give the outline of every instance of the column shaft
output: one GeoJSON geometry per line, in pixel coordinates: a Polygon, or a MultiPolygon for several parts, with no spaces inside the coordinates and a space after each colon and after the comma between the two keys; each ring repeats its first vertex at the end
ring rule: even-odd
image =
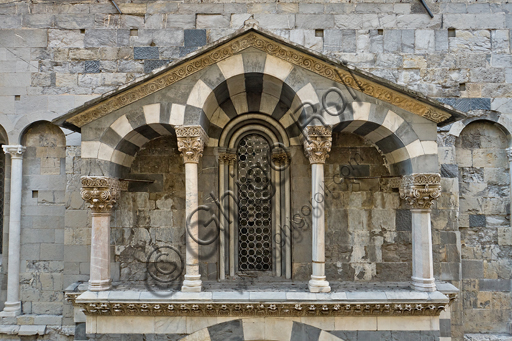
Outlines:
{"type": "Polygon", "coordinates": [[[411,209],[412,221],[412,250],[413,254],[412,261],[412,284],[413,288],[419,291],[436,291],[435,281],[433,273],[432,238],[431,233],[431,227],[430,210],[424,209],[411,209]]]}
{"type": "Polygon", "coordinates": [[[186,270],[185,279],[182,287],[182,291],[193,292],[200,292],[202,284],[199,272],[199,259],[198,261],[199,244],[193,240],[198,240],[199,236],[198,231],[198,212],[196,211],[198,206],[198,178],[197,163],[185,163],[186,189],[186,218],[190,217],[190,224],[187,225],[188,231],[186,235],[186,270]]]}
{"type": "Polygon", "coordinates": [[[219,236],[219,279],[225,279],[225,266],[226,262],[225,251],[225,229],[226,223],[225,214],[226,212],[224,202],[223,195],[225,192],[225,165],[223,160],[219,159],[219,194],[220,206],[218,215],[221,221],[221,228],[219,236]]]}
{"type": "Polygon", "coordinates": [[[109,290],[111,286],[110,255],[110,222],[111,212],[107,212],[103,213],[92,213],[91,253],[89,291],[100,291],[109,290]]]}
{"type": "Polygon", "coordinates": [[[9,239],[8,261],[7,268],[7,299],[1,316],[15,316],[21,314],[21,304],[19,294],[20,255],[21,217],[22,181],[22,154],[25,150],[25,147],[19,146],[3,146],[5,152],[11,155],[11,179],[10,194],[9,239]]]}

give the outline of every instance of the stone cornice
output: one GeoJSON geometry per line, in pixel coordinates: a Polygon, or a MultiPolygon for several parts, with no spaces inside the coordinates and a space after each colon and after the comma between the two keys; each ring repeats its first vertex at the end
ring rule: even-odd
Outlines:
{"type": "Polygon", "coordinates": [[[11,156],[11,158],[22,158],[23,154],[26,150],[26,147],[21,145],[3,145],[2,147],[5,154],[10,154],[11,156]]]}
{"type": "Polygon", "coordinates": [[[200,126],[176,126],[175,129],[177,137],[177,142],[178,150],[180,151],[184,161],[184,163],[198,163],[200,158],[203,154],[204,146],[208,141],[208,137],[204,129],[200,126]]]}
{"type": "Polygon", "coordinates": [[[329,156],[332,144],[332,130],[330,127],[318,126],[307,126],[304,131],[304,151],[306,158],[308,158],[311,164],[323,164],[329,156]]]}
{"type": "Polygon", "coordinates": [[[356,303],[352,304],[340,303],[307,303],[303,302],[297,303],[235,303],[231,302],[221,303],[161,303],[153,301],[149,302],[102,302],[74,303],[82,308],[85,315],[138,316],[237,316],[282,317],[297,317],[306,316],[311,317],[320,316],[438,316],[450,303],[416,303],[412,302],[390,303],[356,303]]]}
{"type": "Polygon", "coordinates": [[[441,176],[437,173],[417,173],[403,176],[400,188],[400,198],[405,200],[412,208],[419,209],[430,209],[435,201],[441,194],[441,188],[440,184],[441,176]]]}
{"type": "Polygon", "coordinates": [[[391,89],[392,85],[387,86],[371,80],[371,76],[351,70],[347,67],[323,60],[309,53],[304,53],[297,48],[271,39],[251,29],[218,46],[198,55],[191,60],[178,63],[157,75],[119,90],[117,94],[112,94],[97,103],[66,119],[62,122],[80,128],[87,124],[112,112],[137,101],[169,86],[189,76],[248,48],[256,48],[268,54],[286,61],[324,77],[339,83],[343,83],[352,88],[378,99],[423,117],[437,123],[443,122],[452,116],[448,113],[435,107],[399,91],[391,89]]]}
{"type": "Polygon", "coordinates": [[[113,207],[119,198],[121,190],[126,190],[127,182],[121,181],[117,179],[100,176],[82,176],[81,179],[82,186],[80,194],[81,194],[82,198],[88,205],[94,213],[110,213],[113,207]]]}

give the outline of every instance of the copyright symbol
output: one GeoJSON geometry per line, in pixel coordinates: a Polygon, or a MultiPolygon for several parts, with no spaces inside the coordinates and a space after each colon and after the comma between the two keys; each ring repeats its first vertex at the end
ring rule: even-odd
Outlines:
{"type": "Polygon", "coordinates": [[[158,246],[147,256],[146,265],[147,272],[152,279],[159,283],[168,284],[179,278],[182,274],[185,267],[183,258],[179,252],[174,247],[168,246],[158,246]]]}

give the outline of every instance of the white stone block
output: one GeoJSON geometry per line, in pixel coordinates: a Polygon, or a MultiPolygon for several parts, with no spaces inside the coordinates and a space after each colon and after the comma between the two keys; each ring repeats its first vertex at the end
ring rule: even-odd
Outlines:
{"type": "Polygon", "coordinates": [[[182,316],[177,317],[155,317],[155,334],[166,334],[183,333],[187,333],[186,324],[186,317],[182,316]]]}
{"type": "Polygon", "coordinates": [[[378,330],[409,330],[413,331],[424,330],[439,330],[439,316],[402,316],[398,317],[386,316],[378,316],[377,319],[378,330]]]}
{"type": "Polygon", "coordinates": [[[293,65],[276,57],[270,56],[272,55],[267,55],[265,64],[264,73],[275,77],[284,81],[286,79],[293,68],[293,65]]]}
{"type": "Polygon", "coordinates": [[[226,80],[236,75],[239,75],[244,73],[244,68],[242,55],[235,55],[231,57],[218,63],[217,64],[224,76],[226,80]]]}
{"type": "Polygon", "coordinates": [[[198,80],[192,89],[187,100],[187,104],[190,105],[200,108],[202,108],[208,96],[211,92],[212,91],[202,80],[198,80]]]}
{"type": "Polygon", "coordinates": [[[377,317],[335,317],[335,330],[377,330],[377,317]]]}

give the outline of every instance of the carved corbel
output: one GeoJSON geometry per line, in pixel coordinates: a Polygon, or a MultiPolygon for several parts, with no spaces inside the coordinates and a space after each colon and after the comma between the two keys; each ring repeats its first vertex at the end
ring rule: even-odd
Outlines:
{"type": "Polygon", "coordinates": [[[184,161],[184,163],[198,163],[200,158],[203,154],[204,146],[208,141],[208,137],[206,133],[201,126],[176,126],[175,129],[177,137],[177,143],[179,152],[180,151],[184,161]]]}
{"type": "Polygon", "coordinates": [[[95,213],[110,213],[112,209],[118,200],[119,199],[121,190],[126,190],[128,183],[117,179],[101,176],[84,176],[80,179],[82,184],[81,195],[82,199],[87,203],[88,207],[95,213]]]}
{"type": "Polygon", "coordinates": [[[303,142],[305,155],[309,160],[311,164],[325,163],[325,160],[329,157],[328,153],[330,152],[332,144],[332,128],[328,126],[309,126],[305,128],[304,135],[304,140],[303,142]]]}
{"type": "Polygon", "coordinates": [[[441,178],[440,174],[434,173],[417,173],[403,176],[400,188],[400,198],[405,200],[413,209],[430,209],[436,199],[440,197],[441,193],[441,187],[440,182],[441,178]]]}

